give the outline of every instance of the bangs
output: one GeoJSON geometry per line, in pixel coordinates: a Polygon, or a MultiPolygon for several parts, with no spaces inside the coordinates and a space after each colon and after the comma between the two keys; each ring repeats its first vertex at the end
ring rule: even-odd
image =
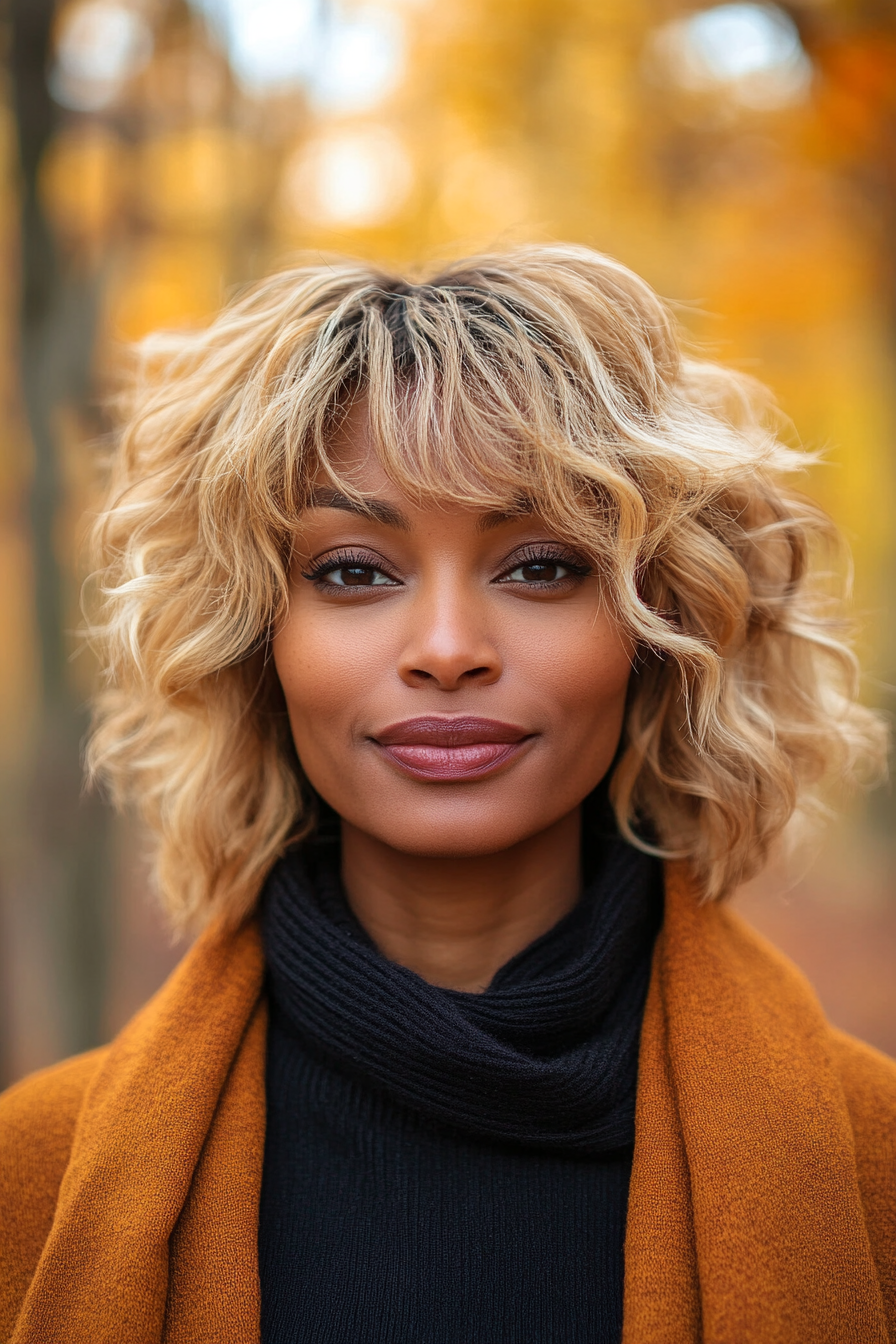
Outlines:
{"type": "MultiPolygon", "coordinates": [[[[312,483],[323,481],[362,504],[365,497],[333,449],[350,408],[364,404],[371,444],[387,476],[410,500],[428,507],[463,507],[515,515],[536,513],[567,539],[586,549],[593,560],[620,566],[621,517],[628,542],[636,547],[644,538],[647,519],[644,501],[621,457],[635,422],[640,435],[657,416],[630,386],[628,399],[603,397],[596,391],[609,375],[584,337],[577,315],[555,298],[553,314],[528,310],[516,295],[513,303],[461,276],[444,283],[375,288],[352,295],[322,326],[301,382],[313,385],[319,412],[308,425],[293,424],[286,440],[301,445],[290,471],[284,513],[293,516],[309,503],[312,483]]],[[[294,390],[295,405],[308,408],[303,386],[294,390]]]]}

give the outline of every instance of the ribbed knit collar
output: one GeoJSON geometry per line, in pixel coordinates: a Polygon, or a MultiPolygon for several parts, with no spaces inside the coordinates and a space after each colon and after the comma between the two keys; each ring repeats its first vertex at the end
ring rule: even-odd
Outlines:
{"type": "Polygon", "coordinates": [[[506,963],[481,995],[438,988],[381,955],[348,907],[339,880],[337,845],[314,843],[287,854],[269,876],[263,900],[263,932],[271,997],[285,1028],[338,1067],[416,1111],[465,1132],[505,1142],[582,1154],[610,1151],[633,1142],[638,1043],[654,939],[661,916],[661,872],[658,862],[629,846],[608,824],[591,822],[586,856],[591,872],[578,905],[554,927],[506,963]]]}

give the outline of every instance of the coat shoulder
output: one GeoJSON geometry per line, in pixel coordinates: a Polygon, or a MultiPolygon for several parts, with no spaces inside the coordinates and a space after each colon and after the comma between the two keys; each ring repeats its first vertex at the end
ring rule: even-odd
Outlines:
{"type": "Polygon", "coordinates": [[[0,1170],[4,1180],[9,1174],[8,1162],[17,1158],[30,1166],[32,1160],[42,1165],[56,1149],[63,1150],[67,1158],[73,1132],[85,1093],[108,1051],[103,1047],[71,1058],[29,1075],[0,1094],[0,1152],[6,1160],[0,1170]]]}
{"type": "Polygon", "coordinates": [[[870,1046],[838,1031],[832,1031],[834,1060],[842,1085],[854,1135],[857,1172],[872,1253],[877,1264],[891,1338],[896,1339],[896,1061],[870,1046]]]}
{"type": "Polygon", "coordinates": [[[873,1123],[876,1118],[891,1128],[896,1120],[896,1060],[871,1046],[837,1029],[833,1029],[834,1056],[851,1112],[855,1106],[857,1114],[873,1123]]]}
{"type": "Polygon", "coordinates": [[[833,1048],[833,1062],[841,1082],[855,1137],[857,1157],[861,1165],[869,1163],[886,1169],[896,1197],[896,1061],[873,1047],[833,1028],[831,1033],[833,1048]]]}
{"type": "Polygon", "coordinates": [[[0,1338],[7,1337],[52,1226],[60,1185],[68,1163],[74,1134],[84,1096],[106,1053],[104,1048],[68,1060],[27,1077],[0,1095],[0,1288],[0,1338]]]}

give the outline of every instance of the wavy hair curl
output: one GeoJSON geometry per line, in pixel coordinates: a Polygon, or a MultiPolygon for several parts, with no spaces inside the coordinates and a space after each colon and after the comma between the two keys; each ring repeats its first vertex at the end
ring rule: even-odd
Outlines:
{"type": "Polygon", "coordinates": [[[340,258],[277,273],[238,299],[200,333],[156,336],[145,342],[113,468],[109,498],[95,528],[99,606],[91,630],[106,669],[87,757],[91,776],[107,780],[118,803],[134,801],[156,835],[158,882],[175,924],[198,923],[216,911],[236,922],[252,908],[263,878],[287,842],[314,826],[314,800],[296,758],[268,645],[287,604],[291,538],[315,476],[358,498],[330,456],[334,427],[354,396],[366,396],[374,440],[390,478],[413,497],[506,511],[533,509],[599,567],[612,608],[638,645],[623,738],[609,787],[620,828],[637,845],[690,861],[706,898],[719,898],[759,869],[796,808],[812,809],[824,780],[880,770],[885,752],[882,724],[856,701],[857,668],[831,600],[813,574],[818,552],[836,536],[824,512],[781,482],[809,460],[777,438],[767,396],[751,379],[684,355],[673,318],[648,285],[619,263],[579,246],[552,246],[474,257],[414,283],[340,258]]]}

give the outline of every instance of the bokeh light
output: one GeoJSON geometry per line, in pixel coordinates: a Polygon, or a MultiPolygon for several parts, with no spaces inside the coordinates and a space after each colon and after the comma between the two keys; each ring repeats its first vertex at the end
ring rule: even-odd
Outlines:
{"type": "Polygon", "coordinates": [[[126,80],[146,65],[153,51],[152,29],[141,13],[133,7],[110,0],[87,0],[64,9],[60,17],[55,63],[50,76],[50,85],[54,98],[64,106],[76,111],[90,112],[101,110],[112,102],[126,80]]]}
{"type": "Polygon", "coordinates": [[[811,65],[802,46],[795,23],[782,9],[771,5],[736,3],[717,6],[677,19],[661,28],[656,39],[672,68],[671,73],[682,86],[697,89],[720,88],[747,106],[770,109],[782,107],[807,95],[811,79],[811,65]]]}
{"type": "Polygon", "coordinates": [[[259,94],[299,84],[304,85],[316,107],[330,111],[358,111],[376,104],[394,85],[400,71],[402,56],[402,26],[397,12],[371,6],[346,10],[319,0],[199,0],[199,8],[207,15],[225,43],[235,73],[247,90],[259,94]]]}
{"type": "Polygon", "coordinates": [[[307,141],[285,164],[281,201],[297,219],[324,225],[364,227],[387,220],[402,209],[412,181],[412,167],[399,136],[385,127],[366,126],[355,129],[332,130],[307,141]]]}

